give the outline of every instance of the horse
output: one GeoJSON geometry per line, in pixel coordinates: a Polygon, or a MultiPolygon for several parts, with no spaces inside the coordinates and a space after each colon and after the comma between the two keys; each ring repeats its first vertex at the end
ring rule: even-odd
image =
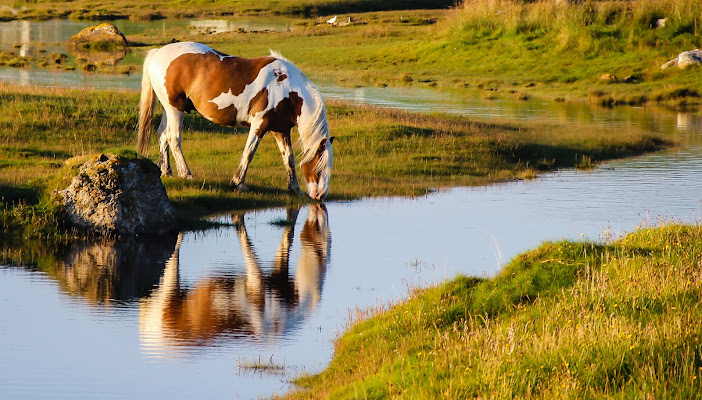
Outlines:
{"type": "Polygon", "coordinates": [[[143,156],[147,155],[151,132],[153,114],[157,98],[164,110],[159,127],[159,165],[163,177],[172,175],[168,151],[172,153],[180,176],[187,179],[193,178],[182,152],[181,138],[184,113],[196,111],[211,122],[224,126],[249,126],[249,133],[239,165],[231,181],[235,189],[246,191],[245,177],[250,163],[264,134],[269,131],[273,132],[286,169],[288,191],[302,195],[295,170],[295,159],[291,141],[291,129],[297,125],[302,149],[300,168],[306,180],[308,195],[315,200],[322,200],[328,193],[333,161],[332,143],[335,137],[330,137],[324,102],[317,88],[294,64],[272,50],[270,56],[247,59],[225,54],[200,43],[190,42],[178,42],[148,51],[144,62],[139,111],[137,151],[143,156]]]}

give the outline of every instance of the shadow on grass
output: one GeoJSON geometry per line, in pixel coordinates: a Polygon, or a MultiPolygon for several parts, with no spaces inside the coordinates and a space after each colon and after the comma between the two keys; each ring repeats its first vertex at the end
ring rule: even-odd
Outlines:
{"type": "Polygon", "coordinates": [[[27,186],[15,186],[0,184],[0,204],[11,204],[24,203],[30,205],[35,205],[39,203],[41,193],[39,188],[27,186]]]}
{"type": "MultiPolygon", "coordinates": [[[[248,128],[236,127],[238,128],[221,126],[211,122],[203,117],[196,111],[192,111],[188,114],[185,113],[183,123],[184,128],[194,131],[230,134],[244,134],[248,132],[248,128]]],[[[158,123],[160,120],[160,115],[158,118],[154,118],[154,123],[158,123]]]]}
{"type": "Polygon", "coordinates": [[[223,225],[209,220],[206,217],[238,210],[245,210],[291,206],[300,206],[313,202],[309,197],[290,194],[287,190],[252,185],[248,185],[249,191],[245,192],[239,192],[233,189],[229,183],[219,182],[208,184],[206,189],[201,190],[197,183],[179,181],[169,182],[168,187],[172,190],[178,188],[185,193],[172,193],[171,202],[176,210],[180,230],[201,230],[223,225]],[[197,190],[194,194],[191,190],[197,190]]]}
{"type": "Polygon", "coordinates": [[[7,146],[2,146],[0,149],[0,154],[5,154],[16,157],[28,158],[30,157],[47,158],[64,160],[71,157],[73,155],[64,151],[60,151],[48,149],[42,149],[23,147],[19,148],[15,148],[7,146]]]}
{"type": "Polygon", "coordinates": [[[507,144],[495,143],[496,153],[501,156],[508,158],[510,162],[519,162],[526,163],[540,170],[550,170],[556,168],[568,168],[576,166],[585,159],[597,162],[618,158],[622,158],[660,150],[672,144],[658,138],[651,136],[637,143],[613,145],[604,144],[588,149],[580,147],[564,145],[560,146],[538,143],[511,143],[507,144]]]}

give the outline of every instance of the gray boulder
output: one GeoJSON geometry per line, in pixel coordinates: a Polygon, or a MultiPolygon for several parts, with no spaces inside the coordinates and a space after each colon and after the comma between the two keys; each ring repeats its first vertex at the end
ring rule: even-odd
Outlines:
{"type": "Polygon", "coordinates": [[[107,235],[163,234],[174,231],[177,227],[175,213],[160,179],[160,169],[148,159],[132,159],[110,154],[98,154],[80,166],[77,174],[72,178],[69,186],[57,193],[64,208],[67,219],[75,226],[86,231],[107,235]]]}
{"type": "Polygon", "coordinates": [[[702,50],[698,49],[693,50],[681,52],[676,58],[667,62],[661,66],[661,69],[666,69],[673,66],[677,65],[679,69],[684,69],[688,67],[698,65],[702,65],[702,50]]]}

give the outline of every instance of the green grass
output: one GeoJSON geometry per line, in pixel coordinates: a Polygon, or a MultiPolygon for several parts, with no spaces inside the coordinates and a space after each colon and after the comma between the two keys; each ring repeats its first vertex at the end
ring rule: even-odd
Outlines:
{"type": "Polygon", "coordinates": [[[671,225],[665,227],[640,230],[612,243],[568,242],[548,243],[517,257],[494,278],[486,279],[459,277],[441,286],[414,291],[409,299],[384,311],[369,310],[362,321],[354,323],[336,343],[334,357],[327,369],[318,375],[299,378],[296,383],[307,389],[290,394],[288,398],[375,398],[551,398],[568,399],[611,398],[698,398],[702,392],[702,309],[701,305],[702,281],[699,264],[702,253],[702,227],[671,225]]]}
{"type": "MultiPolygon", "coordinates": [[[[656,150],[671,144],[644,131],[632,128],[577,126],[535,122],[503,123],[480,122],[457,116],[417,114],[330,102],[327,109],[331,132],[337,139],[334,144],[335,163],[328,200],[344,200],[375,196],[416,196],[443,187],[474,185],[535,176],[538,172],[602,161],[656,150]]],[[[134,91],[90,91],[3,86],[0,95],[4,111],[0,117],[0,198],[6,210],[17,204],[51,210],[50,193],[65,161],[71,157],[98,153],[131,151],[135,146],[138,94],[134,91]]],[[[265,137],[246,176],[251,193],[233,192],[229,183],[245,143],[246,131],[219,127],[194,114],[186,116],[182,148],[196,179],[165,178],[164,184],[183,224],[191,224],[203,216],[222,211],[304,203],[307,198],[288,195],[286,191],[286,179],[279,152],[274,140],[265,137]]],[[[151,160],[157,160],[157,144],[154,136],[150,149],[151,160]]]]}

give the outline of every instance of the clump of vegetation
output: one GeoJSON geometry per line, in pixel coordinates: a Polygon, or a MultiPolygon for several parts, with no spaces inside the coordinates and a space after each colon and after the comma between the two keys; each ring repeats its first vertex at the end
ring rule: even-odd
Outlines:
{"type": "Polygon", "coordinates": [[[658,90],[652,93],[652,98],[654,101],[661,102],[673,100],[679,101],[685,99],[702,97],[699,91],[695,89],[685,88],[663,88],[665,89],[658,90]]]}
{"type": "Polygon", "coordinates": [[[253,372],[271,374],[283,374],[285,371],[285,364],[278,364],[274,362],[272,357],[267,361],[262,361],[260,357],[256,360],[252,361],[240,360],[238,362],[238,369],[249,372],[253,372]]]}
{"type": "Polygon", "coordinates": [[[0,65],[12,67],[20,68],[28,66],[31,60],[27,57],[23,57],[18,55],[13,52],[6,51],[2,51],[0,54],[0,65]]]}
{"type": "Polygon", "coordinates": [[[415,291],[409,299],[384,312],[371,312],[371,318],[356,323],[336,342],[334,358],[327,369],[319,375],[300,378],[296,382],[309,390],[291,394],[289,398],[390,398],[402,395],[419,398],[551,398],[574,399],[604,397],[698,398],[702,393],[702,334],[700,296],[702,285],[699,262],[702,257],[702,227],[671,225],[653,229],[642,229],[616,241],[601,243],[565,241],[545,244],[514,259],[498,276],[488,279],[460,277],[438,287],[415,291]]]}

